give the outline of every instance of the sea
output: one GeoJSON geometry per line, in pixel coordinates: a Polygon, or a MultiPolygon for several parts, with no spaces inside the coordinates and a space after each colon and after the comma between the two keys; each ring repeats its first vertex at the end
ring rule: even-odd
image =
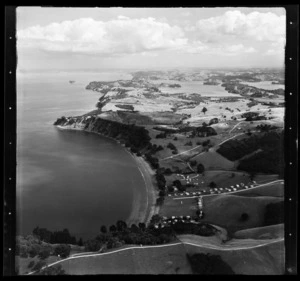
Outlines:
{"type": "Polygon", "coordinates": [[[36,226],[53,231],[67,229],[79,240],[80,236],[84,239],[94,238],[99,232],[102,225],[110,226],[120,219],[125,221],[131,214],[134,193],[145,189],[144,182],[135,161],[127,151],[114,140],[91,133],[76,131],[62,130],[53,125],[56,119],[62,116],[74,116],[86,113],[94,109],[99,97],[99,93],[84,89],[90,81],[112,81],[120,79],[130,79],[131,75],[118,71],[97,73],[89,72],[68,72],[56,71],[45,73],[17,73],[17,183],[16,187],[17,197],[17,235],[29,235],[36,226]],[[70,80],[76,81],[70,84],[70,80]]]}

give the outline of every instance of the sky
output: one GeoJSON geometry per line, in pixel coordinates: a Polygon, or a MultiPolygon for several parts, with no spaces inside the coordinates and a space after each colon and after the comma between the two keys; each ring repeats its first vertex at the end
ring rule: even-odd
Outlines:
{"type": "Polygon", "coordinates": [[[210,67],[214,68],[235,67],[249,68],[254,67],[284,67],[285,34],[286,30],[285,8],[172,8],[56,8],[34,7],[17,7],[17,40],[18,70],[44,70],[109,69],[185,68],[194,67],[205,68],[210,67]]]}

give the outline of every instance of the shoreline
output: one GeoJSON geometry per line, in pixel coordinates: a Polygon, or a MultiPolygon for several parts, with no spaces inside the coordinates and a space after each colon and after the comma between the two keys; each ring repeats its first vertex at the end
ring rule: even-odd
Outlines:
{"type": "Polygon", "coordinates": [[[151,219],[154,214],[158,214],[159,210],[159,206],[156,205],[157,190],[154,185],[156,185],[154,179],[155,172],[154,171],[142,156],[137,156],[133,154],[123,145],[117,140],[113,138],[97,132],[88,131],[83,129],[78,126],[74,127],[73,123],[67,127],[65,126],[55,125],[58,129],[65,130],[81,131],[96,134],[109,139],[113,140],[123,147],[126,152],[134,159],[138,169],[144,181],[145,192],[146,194],[146,198],[143,198],[142,191],[138,189],[134,189],[133,193],[133,197],[132,206],[130,214],[126,220],[128,227],[135,223],[138,227],[138,222],[143,222],[147,225],[151,219]]]}

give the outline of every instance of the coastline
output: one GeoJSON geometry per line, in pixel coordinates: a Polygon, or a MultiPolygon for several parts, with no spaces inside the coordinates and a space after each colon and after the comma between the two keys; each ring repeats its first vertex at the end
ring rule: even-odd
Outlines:
{"type": "Polygon", "coordinates": [[[134,224],[138,225],[138,223],[143,222],[147,225],[150,221],[153,215],[159,213],[159,208],[156,204],[157,190],[155,187],[155,182],[154,177],[155,173],[148,163],[143,157],[139,157],[132,153],[123,145],[117,140],[113,138],[97,132],[93,132],[88,130],[84,130],[84,129],[77,125],[75,128],[73,124],[68,126],[64,126],[56,125],[57,128],[63,130],[67,130],[82,131],[96,134],[106,138],[112,139],[122,146],[127,153],[134,159],[138,169],[143,179],[146,193],[146,198],[143,198],[141,190],[135,189],[133,193],[133,198],[131,211],[129,216],[126,220],[127,225],[130,226],[134,224]]]}

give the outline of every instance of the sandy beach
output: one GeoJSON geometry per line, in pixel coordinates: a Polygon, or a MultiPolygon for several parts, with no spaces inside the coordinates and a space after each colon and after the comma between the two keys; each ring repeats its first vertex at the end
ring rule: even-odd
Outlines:
{"type": "Polygon", "coordinates": [[[128,152],[135,160],[137,164],[139,170],[144,180],[146,191],[146,196],[147,197],[143,198],[141,192],[135,192],[133,201],[131,214],[127,220],[128,225],[134,224],[138,224],[140,222],[149,223],[153,215],[158,213],[159,207],[156,205],[157,191],[155,187],[155,179],[154,177],[155,173],[148,163],[147,163],[143,157],[139,157],[128,152]]]}

